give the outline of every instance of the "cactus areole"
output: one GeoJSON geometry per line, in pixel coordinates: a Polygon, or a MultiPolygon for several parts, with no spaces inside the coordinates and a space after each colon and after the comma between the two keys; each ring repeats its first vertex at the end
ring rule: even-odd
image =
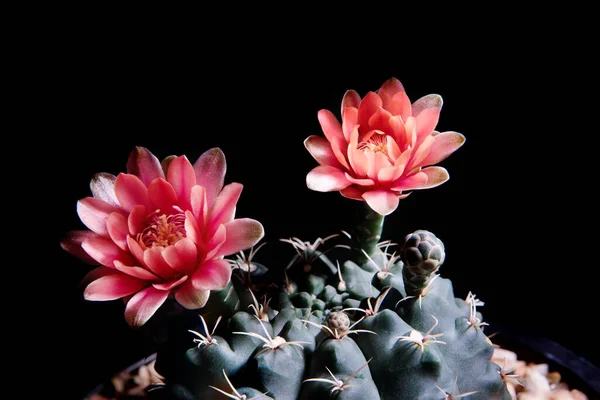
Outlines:
{"type": "MultiPolygon", "coordinates": [[[[405,238],[398,244],[381,237],[385,215],[400,209],[398,202],[416,189],[430,188],[445,182],[449,175],[443,167],[430,166],[442,160],[465,143],[461,133],[435,131],[442,103],[440,95],[428,95],[411,104],[400,82],[391,78],[376,92],[370,92],[363,98],[349,90],[342,100],[341,122],[327,109],[318,113],[325,137],[311,135],[304,144],[319,165],[307,174],[308,189],[339,192],[346,198],[362,202],[350,227],[333,227],[332,235],[312,242],[289,237],[267,246],[288,246],[290,259],[261,259],[262,226],[253,220],[235,220],[233,209],[239,193],[222,195],[224,168],[205,163],[193,170],[183,158],[166,159],[161,167],[146,151],[128,167],[140,179],[128,185],[139,192],[114,196],[115,180],[96,181],[93,188],[99,200],[87,200],[83,221],[97,233],[77,233],[62,244],[65,249],[89,261],[90,257],[102,263],[101,283],[91,277],[92,287],[108,299],[134,294],[135,324],[151,318],[145,326],[157,340],[156,370],[165,383],[149,388],[147,396],[153,399],[362,399],[511,399],[499,367],[491,361],[494,346],[484,332],[485,325],[477,308],[484,304],[469,293],[465,299],[455,298],[451,282],[439,275],[445,259],[445,245],[433,233],[422,230],[411,233],[394,230],[390,238],[405,238]],[[154,200],[171,213],[146,211],[136,217],[135,204],[142,202],[149,210],[154,200]],[[161,307],[152,302],[146,307],[142,293],[159,293],[161,307]],[[219,171],[218,182],[203,175],[203,171],[219,171]],[[116,212],[109,225],[101,221],[116,212]],[[168,162],[182,164],[176,172],[168,162]],[[225,261],[231,270],[221,273],[225,261]],[[114,201],[105,206],[100,200],[114,201]],[[193,259],[187,253],[201,255],[193,259]]],[[[225,159],[216,151],[209,162],[225,159]]]]}

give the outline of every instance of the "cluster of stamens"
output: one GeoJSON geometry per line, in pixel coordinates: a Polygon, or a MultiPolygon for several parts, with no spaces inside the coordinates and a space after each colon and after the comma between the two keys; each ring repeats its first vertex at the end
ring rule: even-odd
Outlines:
{"type": "Polygon", "coordinates": [[[142,243],[149,248],[155,246],[167,247],[168,246],[173,245],[186,236],[185,223],[185,214],[174,214],[168,215],[164,214],[160,214],[160,210],[157,210],[147,217],[148,226],[137,236],[138,242],[142,243]]]}

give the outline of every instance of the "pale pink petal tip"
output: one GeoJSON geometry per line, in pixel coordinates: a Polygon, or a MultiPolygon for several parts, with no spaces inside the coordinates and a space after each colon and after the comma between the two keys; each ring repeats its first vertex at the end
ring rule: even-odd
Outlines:
{"type": "Polygon", "coordinates": [[[137,146],[130,154],[127,164],[127,173],[138,176],[143,183],[147,185],[153,180],[158,177],[164,178],[164,175],[162,167],[159,161],[147,148],[137,146]]]}
{"type": "Polygon", "coordinates": [[[375,191],[370,191],[363,194],[363,197],[369,206],[376,212],[381,215],[389,215],[397,208],[399,203],[399,199],[398,195],[389,191],[383,190],[373,190],[375,191]]]}
{"type": "Polygon", "coordinates": [[[347,178],[345,173],[339,169],[331,166],[319,166],[310,171],[306,178],[307,187],[312,190],[322,192],[339,191],[351,185],[347,178]]]}
{"type": "Polygon", "coordinates": [[[213,148],[203,153],[193,165],[196,177],[196,184],[205,188],[206,192],[207,201],[209,205],[212,205],[218,195],[223,188],[226,171],[226,159],[224,154],[220,148],[213,148]]]}
{"type": "Polygon", "coordinates": [[[154,288],[151,286],[135,294],[127,303],[125,310],[125,318],[128,324],[133,328],[139,328],[145,324],[155,313],[166,300],[170,292],[154,288]]]}

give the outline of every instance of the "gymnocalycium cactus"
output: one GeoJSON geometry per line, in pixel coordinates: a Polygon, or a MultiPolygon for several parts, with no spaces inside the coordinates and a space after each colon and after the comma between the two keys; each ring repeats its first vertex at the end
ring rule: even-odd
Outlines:
{"type": "MultiPolygon", "coordinates": [[[[282,239],[282,246],[291,245],[291,261],[271,260],[269,267],[254,260],[262,244],[254,248],[262,234],[255,220],[237,224],[243,231],[226,230],[226,253],[217,242],[219,225],[234,222],[232,206],[227,218],[214,216],[210,200],[193,201],[194,194],[206,194],[208,190],[179,188],[175,196],[156,196],[163,204],[180,199],[175,211],[185,216],[179,223],[158,209],[151,217],[165,215],[164,226],[149,225],[153,242],[131,232],[116,244],[128,245],[132,236],[144,245],[142,253],[131,250],[140,268],[130,272],[118,255],[98,257],[98,245],[88,255],[106,263],[119,261],[117,271],[143,275],[144,282],[153,281],[151,274],[161,275],[156,266],[175,268],[172,264],[191,250],[191,245],[177,245],[184,238],[217,261],[234,249],[251,249],[229,260],[231,279],[225,284],[223,273],[182,268],[168,282],[151,286],[158,290],[173,292],[189,278],[192,286],[207,291],[195,309],[190,288],[179,298],[162,294],[166,300],[148,324],[158,342],[156,369],[164,378],[164,384],[152,387],[147,396],[156,399],[362,399],[510,399],[498,366],[490,361],[494,347],[483,331],[485,325],[477,308],[484,304],[469,293],[465,300],[455,298],[451,282],[437,274],[445,261],[444,243],[431,232],[421,230],[406,235],[402,245],[380,239],[384,220],[412,190],[434,187],[449,179],[443,167],[433,166],[464,144],[464,137],[457,132],[434,132],[442,103],[440,96],[428,95],[411,104],[400,82],[391,78],[376,92],[371,92],[362,99],[355,91],[348,91],[342,100],[341,125],[331,112],[322,109],[318,115],[325,137],[311,136],[304,143],[319,165],[307,175],[308,188],[319,191],[338,191],[345,197],[364,202],[352,227],[311,243],[297,238],[282,239]],[[145,252],[162,252],[163,264],[145,256],[145,252]],[[198,225],[216,218],[218,223],[198,225]],[[197,234],[208,226],[208,235],[197,234]],[[204,237],[205,248],[198,243],[204,237]]],[[[91,225],[112,238],[112,231],[85,214],[91,225]]],[[[65,247],[73,253],[82,252],[73,239],[65,247]]],[[[132,293],[148,289],[131,283],[132,293]]],[[[147,159],[137,161],[141,172],[147,159]]],[[[104,210],[94,202],[94,213],[104,210]]],[[[169,188],[150,183],[156,190],[169,188]]],[[[212,202],[219,192],[212,189],[212,202]]],[[[202,186],[202,179],[197,176],[197,186],[202,186]]]]}

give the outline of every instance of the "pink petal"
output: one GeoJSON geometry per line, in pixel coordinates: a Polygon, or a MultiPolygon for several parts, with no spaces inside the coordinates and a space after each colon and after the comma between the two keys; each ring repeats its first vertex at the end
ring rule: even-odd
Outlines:
{"type": "Polygon", "coordinates": [[[392,160],[396,160],[402,153],[402,152],[398,145],[392,136],[387,136],[386,141],[386,145],[387,153],[390,159],[392,160]]]}
{"type": "Polygon", "coordinates": [[[136,147],[130,154],[127,164],[127,172],[137,176],[147,186],[156,178],[164,178],[164,174],[159,160],[147,149],[143,147],[136,147]]]}
{"type": "Polygon", "coordinates": [[[321,165],[330,165],[337,168],[341,168],[342,167],[340,163],[337,159],[331,147],[330,142],[326,139],[322,137],[313,135],[307,138],[304,142],[305,147],[317,162],[321,165]]]}
{"type": "Polygon", "coordinates": [[[221,259],[214,259],[206,262],[200,266],[192,276],[192,282],[195,288],[199,290],[222,290],[228,283],[231,276],[231,267],[227,260],[221,259]]]}
{"type": "Polygon", "coordinates": [[[240,219],[236,219],[224,225],[226,229],[226,240],[215,256],[227,256],[249,248],[253,246],[264,237],[264,228],[258,221],[247,218],[242,218],[240,219]]]}
{"type": "Polygon", "coordinates": [[[348,157],[351,166],[356,176],[363,177],[367,176],[367,174],[369,163],[368,159],[364,151],[357,149],[357,144],[355,139],[358,135],[358,131],[356,128],[352,136],[353,138],[351,144],[348,148],[348,157]]]}
{"type": "Polygon", "coordinates": [[[115,194],[114,187],[116,178],[114,175],[106,173],[98,173],[93,176],[90,183],[90,187],[94,197],[116,207],[120,206],[115,194]]]}
{"type": "Polygon", "coordinates": [[[363,194],[363,197],[367,203],[373,210],[381,215],[387,215],[393,212],[397,207],[399,203],[399,199],[397,195],[389,191],[385,190],[373,190],[375,191],[370,191],[363,194]]]}
{"type": "Polygon", "coordinates": [[[399,191],[416,189],[422,187],[427,184],[428,178],[427,174],[421,171],[409,176],[402,177],[391,186],[391,189],[399,191]]]}
{"type": "Polygon", "coordinates": [[[168,170],[170,163],[178,156],[172,155],[166,157],[162,160],[161,165],[163,172],[164,176],[167,177],[168,175],[168,170]]]}
{"type": "Polygon", "coordinates": [[[407,142],[405,125],[400,116],[393,116],[388,122],[394,141],[402,151],[405,149],[411,144],[407,142]]]}
{"type": "Polygon", "coordinates": [[[351,107],[358,109],[359,106],[361,101],[361,97],[360,96],[356,91],[352,90],[348,90],[344,95],[341,106],[341,115],[343,115],[345,109],[351,107]]]}
{"type": "Polygon", "coordinates": [[[146,286],[147,282],[128,275],[123,274],[119,272],[115,271],[112,273],[107,273],[103,276],[98,278],[90,283],[86,288],[84,292],[84,299],[92,301],[106,301],[113,300],[127,296],[137,292],[146,286]]]}
{"type": "Polygon", "coordinates": [[[341,126],[339,122],[335,116],[329,110],[323,109],[318,112],[318,119],[322,129],[328,141],[332,143],[336,142],[344,139],[341,126]]]}
{"type": "Polygon", "coordinates": [[[466,139],[463,135],[457,132],[449,131],[432,136],[435,140],[426,158],[421,163],[421,165],[431,165],[439,163],[463,145],[466,139]]]}
{"type": "Polygon", "coordinates": [[[165,301],[169,295],[168,291],[159,290],[153,287],[148,287],[134,295],[128,302],[125,311],[125,318],[128,324],[133,328],[138,328],[145,324],[149,320],[165,301]]]}
{"type": "Polygon", "coordinates": [[[412,114],[416,120],[418,142],[423,140],[425,136],[431,134],[435,128],[438,122],[441,109],[443,102],[441,96],[435,94],[431,94],[418,99],[412,106],[412,114]]]}
{"type": "Polygon", "coordinates": [[[377,179],[380,183],[384,185],[388,185],[399,178],[404,170],[394,166],[389,167],[385,167],[379,170],[377,179]]]}
{"type": "Polygon", "coordinates": [[[438,166],[429,167],[422,169],[420,173],[426,174],[428,178],[426,185],[420,187],[415,189],[423,189],[432,188],[441,185],[449,179],[449,175],[446,169],[438,166]]]}
{"type": "Polygon", "coordinates": [[[186,236],[196,244],[200,246],[204,244],[204,239],[202,233],[202,231],[199,226],[197,221],[191,211],[186,211],[185,214],[186,218],[184,223],[184,227],[186,232],[186,236]]]}
{"type": "Polygon", "coordinates": [[[106,226],[106,219],[109,214],[113,212],[120,212],[120,209],[101,200],[91,197],[87,197],[77,202],[77,212],[81,220],[89,229],[98,234],[104,236],[108,236],[108,232],[106,226]]]}
{"type": "Polygon", "coordinates": [[[127,242],[127,238],[129,233],[127,218],[123,215],[117,212],[113,212],[107,217],[106,221],[106,225],[108,233],[113,242],[119,247],[123,250],[128,250],[127,242]]]}
{"type": "Polygon", "coordinates": [[[342,114],[342,129],[345,141],[348,143],[350,143],[352,131],[354,130],[357,125],[358,117],[358,109],[354,107],[351,107],[343,109],[342,114]]]}
{"type": "Polygon", "coordinates": [[[407,166],[407,170],[410,171],[414,169],[422,166],[422,161],[426,158],[429,153],[432,146],[435,141],[434,137],[428,134],[414,152],[412,158],[407,166]]]}
{"type": "Polygon", "coordinates": [[[114,269],[102,266],[100,266],[87,273],[80,283],[79,286],[84,288],[92,282],[96,280],[107,275],[118,274],[118,272],[114,269]]]}
{"type": "Polygon", "coordinates": [[[389,110],[392,102],[392,98],[398,93],[402,93],[406,91],[405,90],[402,84],[398,79],[394,78],[390,78],[385,82],[377,92],[380,97],[381,97],[383,106],[386,110],[389,110]]]}
{"type": "Polygon", "coordinates": [[[62,249],[77,257],[87,263],[92,264],[97,264],[97,262],[92,258],[83,250],[81,246],[83,242],[88,238],[99,238],[100,236],[93,232],[85,230],[87,231],[74,231],[68,232],[66,238],[60,242],[62,249]]]}
{"type": "Polygon", "coordinates": [[[84,240],[81,247],[86,251],[86,253],[100,264],[110,268],[114,268],[114,261],[117,260],[125,264],[133,264],[133,259],[130,254],[120,249],[115,243],[108,239],[100,237],[94,238],[91,237],[84,240]]]}
{"type": "Polygon", "coordinates": [[[209,206],[205,187],[198,185],[192,186],[191,199],[191,203],[192,213],[195,219],[196,219],[200,225],[204,227],[209,206]]]}
{"type": "Polygon", "coordinates": [[[197,248],[193,241],[189,238],[183,238],[176,243],[175,245],[167,247],[163,252],[163,258],[171,268],[180,273],[185,274],[190,274],[196,266],[198,254],[197,248]]]}
{"type": "Polygon", "coordinates": [[[405,148],[410,147],[414,149],[417,143],[417,132],[416,119],[411,116],[406,121],[404,125],[405,129],[405,139],[401,142],[405,143],[405,148]]]}
{"type": "Polygon", "coordinates": [[[161,278],[144,268],[138,266],[134,266],[126,265],[116,260],[114,264],[115,264],[115,268],[119,271],[123,273],[142,280],[149,281],[156,281],[161,278]]]}
{"type": "MultiPolygon", "coordinates": [[[[372,129],[369,124],[369,121],[372,115],[376,113],[378,109],[382,106],[382,102],[380,97],[374,92],[369,92],[361,102],[358,109],[358,125],[360,125],[363,132],[366,132],[372,129]]],[[[358,139],[362,142],[362,137],[358,139]]]]}
{"type": "Polygon", "coordinates": [[[332,166],[317,166],[307,174],[306,180],[307,186],[309,189],[322,192],[337,191],[341,190],[347,187],[351,184],[346,178],[344,172],[332,166]]]}
{"type": "Polygon", "coordinates": [[[155,207],[152,209],[160,209],[162,213],[169,213],[173,210],[173,206],[177,205],[177,195],[172,185],[162,178],[157,178],[150,183],[148,187],[148,197],[155,207]]]}
{"type": "Polygon", "coordinates": [[[115,193],[121,207],[127,211],[131,211],[136,205],[148,205],[148,193],[146,185],[135,175],[121,173],[117,176],[115,184],[115,193]]]}
{"type": "Polygon", "coordinates": [[[348,181],[354,184],[361,186],[371,186],[375,184],[375,182],[371,179],[358,179],[353,177],[347,173],[345,173],[345,176],[348,181]]]}
{"type": "Polygon", "coordinates": [[[169,166],[167,174],[167,179],[174,189],[179,201],[179,205],[182,209],[186,210],[190,209],[190,203],[191,189],[196,183],[196,177],[193,166],[185,156],[180,156],[172,160],[169,166]]]}
{"type": "Polygon", "coordinates": [[[158,284],[153,284],[152,286],[157,289],[162,290],[169,291],[179,286],[185,282],[188,278],[187,274],[186,276],[183,276],[179,279],[171,282],[158,284]]]}
{"type": "Polygon", "coordinates": [[[225,243],[227,239],[227,230],[224,224],[220,224],[213,236],[210,239],[206,247],[207,252],[204,259],[210,259],[214,258],[218,254],[220,249],[225,243]]]}
{"type": "Polygon", "coordinates": [[[368,162],[368,166],[367,175],[370,179],[376,180],[378,176],[379,171],[383,168],[387,167],[392,166],[388,157],[384,153],[380,152],[376,152],[367,151],[365,154],[367,158],[368,162]]]}
{"type": "Polygon", "coordinates": [[[210,207],[211,207],[224,185],[224,179],[226,172],[226,161],[225,156],[220,148],[213,148],[202,154],[194,164],[193,168],[194,168],[196,179],[196,184],[205,188],[206,192],[206,198],[210,207]]]}
{"type": "Polygon", "coordinates": [[[327,139],[331,143],[331,148],[339,163],[347,168],[349,167],[344,156],[344,152],[347,146],[347,143],[343,135],[341,126],[339,122],[329,110],[320,110],[318,114],[318,118],[323,131],[327,139]]]}
{"type": "Polygon", "coordinates": [[[412,154],[412,150],[410,148],[405,151],[395,160],[394,165],[396,167],[401,171],[400,174],[402,175],[406,169],[406,166],[412,154]]]}
{"type": "Polygon", "coordinates": [[[236,183],[230,183],[223,188],[212,207],[209,214],[210,221],[208,225],[208,233],[209,235],[213,234],[219,225],[233,220],[235,213],[235,209],[243,188],[243,185],[236,183]]]}
{"type": "Polygon", "coordinates": [[[412,111],[412,107],[409,98],[405,92],[399,92],[395,94],[386,108],[392,115],[401,117],[404,122],[411,115],[412,111]]]}
{"type": "Polygon", "coordinates": [[[340,194],[345,197],[350,199],[364,201],[363,197],[364,190],[362,190],[356,186],[353,185],[346,188],[340,191],[340,194]]]}
{"type": "Polygon", "coordinates": [[[177,272],[172,269],[167,263],[164,259],[162,255],[163,248],[159,246],[155,246],[144,250],[144,261],[149,270],[158,276],[165,280],[169,280],[173,279],[177,276],[177,272]]]}
{"type": "Polygon", "coordinates": [[[390,119],[392,119],[392,115],[384,109],[380,107],[375,112],[370,118],[368,122],[369,127],[374,130],[379,130],[386,134],[393,134],[392,129],[390,126],[390,119]]]}
{"type": "Polygon", "coordinates": [[[175,297],[179,304],[180,304],[187,309],[196,309],[204,307],[209,298],[210,292],[208,289],[203,291],[196,289],[193,285],[191,280],[188,280],[179,287],[175,293],[175,297]]]}
{"type": "Polygon", "coordinates": [[[144,260],[144,250],[137,241],[130,236],[129,235],[127,239],[128,247],[131,253],[135,258],[142,266],[146,267],[146,264],[144,260]]]}
{"type": "Polygon", "coordinates": [[[145,229],[147,225],[146,218],[146,207],[142,205],[136,205],[131,211],[128,217],[127,221],[128,225],[129,233],[134,236],[140,233],[145,229]]]}

